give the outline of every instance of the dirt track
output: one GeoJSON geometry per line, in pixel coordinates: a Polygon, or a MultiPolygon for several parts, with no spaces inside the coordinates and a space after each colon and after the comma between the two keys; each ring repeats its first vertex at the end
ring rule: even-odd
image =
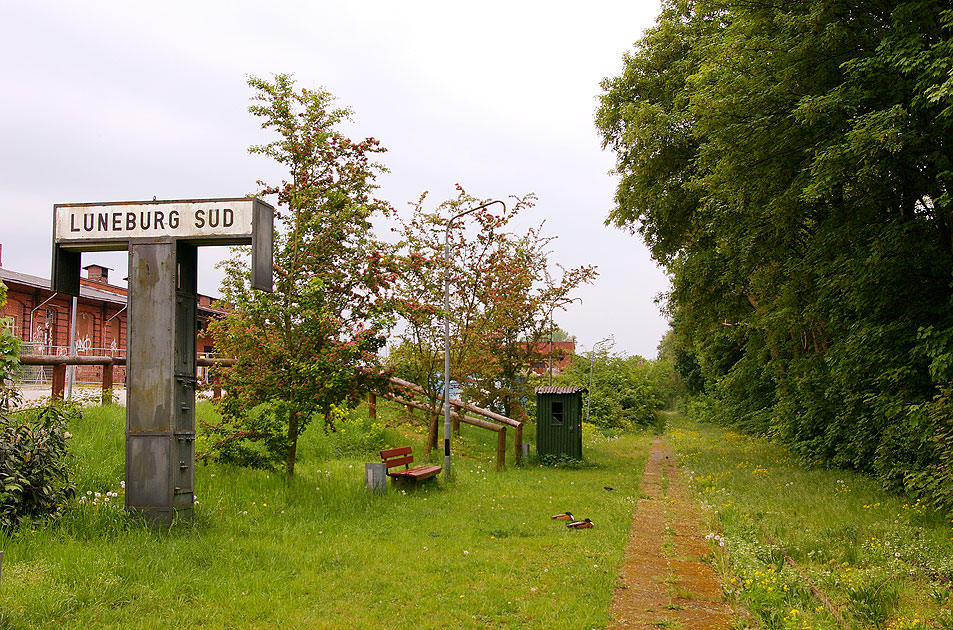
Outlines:
{"type": "Polygon", "coordinates": [[[701,559],[710,553],[698,509],[688,494],[687,487],[668,444],[657,438],[653,443],[642,481],[641,496],[634,516],[625,557],[611,610],[610,630],[677,628],[681,630],[727,630],[732,612],[723,597],[722,589],[711,567],[701,559]]]}

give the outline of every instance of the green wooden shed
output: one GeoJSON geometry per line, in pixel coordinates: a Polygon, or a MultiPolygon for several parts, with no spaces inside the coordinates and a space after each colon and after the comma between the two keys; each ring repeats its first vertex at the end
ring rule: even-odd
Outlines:
{"type": "Polygon", "coordinates": [[[537,452],[538,456],[551,455],[564,455],[577,459],[582,459],[582,425],[583,413],[582,394],[588,391],[585,387],[569,386],[542,386],[535,389],[537,401],[537,452]]]}

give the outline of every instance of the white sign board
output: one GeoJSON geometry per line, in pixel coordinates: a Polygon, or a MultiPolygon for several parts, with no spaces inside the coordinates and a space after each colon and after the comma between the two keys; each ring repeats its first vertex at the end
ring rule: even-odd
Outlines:
{"type": "Polygon", "coordinates": [[[251,239],[257,205],[271,207],[254,198],[204,200],[86,204],[58,204],[54,206],[54,242],[64,245],[86,241],[104,242],[167,237],[214,241],[251,239]]]}

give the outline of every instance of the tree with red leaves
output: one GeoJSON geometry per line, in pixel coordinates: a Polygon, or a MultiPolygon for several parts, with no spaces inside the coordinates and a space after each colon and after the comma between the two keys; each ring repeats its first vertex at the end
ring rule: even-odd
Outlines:
{"type": "Polygon", "coordinates": [[[463,385],[468,399],[512,417],[522,417],[528,388],[528,368],[540,359],[536,344],[547,335],[551,311],[568,306],[573,290],[596,277],[592,265],[563,271],[557,282],[548,278],[548,247],[554,237],[542,236],[542,225],[517,233],[511,224],[518,214],[535,206],[536,196],[510,197],[504,211],[493,205],[466,215],[448,227],[449,218],[486,201],[472,197],[459,185],[457,198],[444,202],[431,211],[425,207],[426,194],[419,199],[410,218],[400,222],[400,257],[402,270],[397,287],[400,314],[405,324],[398,348],[392,355],[394,369],[427,390],[433,412],[429,415],[430,445],[436,445],[439,420],[437,398],[442,392],[444,315],[449,315],[451,379],[463,385]],[[443,310],[444,272],[450,279],[450,311],[443,310]],[[450,246],[450,262],[444,263],[444,238],[446,233],[450,246]]]}

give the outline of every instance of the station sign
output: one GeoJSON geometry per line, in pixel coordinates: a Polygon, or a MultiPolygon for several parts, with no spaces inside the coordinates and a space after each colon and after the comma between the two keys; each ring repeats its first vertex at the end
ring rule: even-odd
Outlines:
{"type": "Polygon", "coordinates": [[[132,242],[165,241],[180,242],[195,246],[236,245],[251,245],[252,266],[251,275],[252,287],[270,292],[272,288],[273,232],[274,208],[259,198],[241,197],[188,200],[166,200],[57,204],[53,205],[53,255],[52,286],[55,291],[78,296],[80,287],[81,252],[127,250],[132,242]]]}
{"type": "Polygon", "coordinates": [[[129,239],[171,238],[206,244],[249,244],[260,213],[273,211],[269,205],[256,198],[219,199],[175,201],[54,204],[54,242],[63,248],[80,247],[86,251],[91,244],[98,243],[107,248],[125,249],[129,239]]]}

